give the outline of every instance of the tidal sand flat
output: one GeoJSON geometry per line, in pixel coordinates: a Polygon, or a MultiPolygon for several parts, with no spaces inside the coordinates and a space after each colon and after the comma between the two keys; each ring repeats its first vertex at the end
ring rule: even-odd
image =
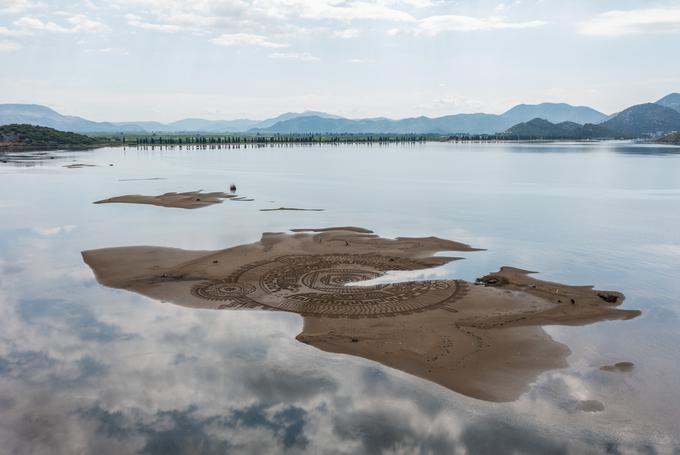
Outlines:
{"type": "Polygon", "coordinates": [[[200,191],[178,193],[174,191],[156,196],[132,195],[126,195],[114,197],[94,202],[95,204],[118,203],[145,204],[165,207],[189,209],[195,209],[221,203],[225,199],[237,198],[237,195],[220,192],[212,192],[206,193],[200,191]]]}
{"type": "Polygon", "coordinates": [[[194,308],[268,310],[292,312],[304,317],[303,329],[296,339],[325,351],[348,354],[369,359],[431,381],[467,396],[487,401],[504,402],[516,400],[543,371],[567,366],[568,347],[555,341],[541,328],[545,325],[581,325],[604,320],[630,319],[640,315],[639,311],[617,309],[625,297],[619,292],[594,290],[591,286],[572,286],[534,279],[528,271],[507,267],[480,279],[476,285],[462,280],[436,280],[360,285],[365,281],[383,276],[389,271],[423,270],[443,265],[459,258],[433,255],[439,252],[472,252],[477,250],[468,245],[435,237],[385,239],[362,228],[325,228],[286,233],[264,233],[260,241],[219,251],[189,251],[165,247],[137,246],[84,251],[82,255],[100,283],[109,287],[128,290],[156,299],[194,308]]]}

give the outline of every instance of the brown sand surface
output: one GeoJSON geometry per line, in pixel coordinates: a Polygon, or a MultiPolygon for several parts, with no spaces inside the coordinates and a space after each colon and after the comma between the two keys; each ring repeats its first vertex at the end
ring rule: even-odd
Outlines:
{"type": "Polygon", "coordinates": [[[631,362],[619,362],[612,365],[607,365],[600,367],[600,370],[610,372],[614,372],[625,373],[633,371],[635,365],[631,362]]]}
{"type": "Polygon", "coordinates": [[[259,209],[261,210],[259,211],[323,211],[326,209],[316,209],[296,208],[284,207],[280,207],[278,208],[259,209]]]}
{"type": "Polygon", "coordinates": [[[602,320],[627,319],[637,316],[640,312],[615,308],[623,302],[623,295],[613,292],[597,291],[588,286],[572,286],[537,280],[525,271],[506,267],[479,280],[478,286],[461,280],[435,280],[359,286],[345,285],[379,277],[392,270],[421,270],[445,264],[458,258],[432,255],[442,251],[476,251],[467,245],[434,237],[384,239],[361,228],[328,228],[295,233],[265,233],[259,242],[218,251],[188,251],[170,248],[145,246],[100,249],[82,252],[84,260],[92,269],[98,281],[106,286],[133,291],[156,299],[194,308],[279,310],[297,313],[304,317],[303,329],[296,339],[325,351],[363,357],[429,380],[468,396],[489,401],[511,401],[516,399],[540,373],[550,369],[565,367],[569,348],[551,339],[541,326],[551,324],[584,324],[602,320]]]}
{"type": "Polygon", "coordinates": [[[171,192],[156,196],[132,195],[127,195],[110,198],[94,202],[95,204],[116,203],[122,203],[145,204],[167,207],[190,209],[194,209],[220,203],[225,199],[235,198],[235,195],[219,192],[212,192],[206,193],[198,191],[180,193],[171,192]]]}
{"type": "Polygon", "coordinates": [[[338,227],[316,228],[303,228],[291,229],[291,232],[301,233],[302,232],[316,232],[339,231],[349,231],[353,232],[369,234],[373,234],[374,231],[363,228],[351,226],[344,226],[342,227],[338,227]]]}

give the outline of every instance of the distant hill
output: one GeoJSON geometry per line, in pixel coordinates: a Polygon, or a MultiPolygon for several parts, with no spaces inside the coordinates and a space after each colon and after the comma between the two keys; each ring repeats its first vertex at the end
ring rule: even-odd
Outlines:
{"type": "Polygon", "coordinates": [[[189,118],[169,123],[150,121],[96,122],[73,116],[63,115],[46,106],[31,104],[0,104],[0,125],[15,124],[28,124],[49,127],[64,131],[84,133],[168,133],[191,132],[219,133],[234,132],[245,132],[252,128],[266,128],[278,122],[311,115],[332,119],[339,119],[343,117],[321,112],[309,111],[298,113],[286,113],[276,117],[262,121],[246,119],[226,120],[212,120],[196,118],[189,118]]]}
{"type": "Polygon", "coordinates": [[[583,125],[573,122],[567,122],[553,123],[540,118],[536,118],[526,122],[520,123],[508,129],[505,133],[511,137],[516,137],[520,139],[568,139],[573,140],[619,138],[623,135],[613,131],[603,126],[590,123],[583,125]]]}
{"type": "Polygon", "coordinates": [[[335,115],[317,111],[306,111],[299,113],[291,112],[285,113],[275,117],[258,122],[256,125],[251,126],[251,128],[264,129],[271,127],[277,123],[303,117],[317,117],[325,119],[343,119],[343,117],[335,115]]]}
{"type": "Polygon", "coordinates": [[[514,124],[536,118],[544,119],[554,123],[569,122],[573,122],[581,124],[591,123],[596,124],[606,119],[606,115],[594,109],[584,106],[574,106],[564,103],[543,103],[535,105],[519,104],[501,115],[506,119],[514,124]]]}
{"type": "Polygon", "coordinates": [[[572,121],[583,123],[596,123],[605,119],[606,115],[587,107],[553,103],[544,103],[537,105],[519,105],[501,115],[479,113],[473,114],[459,114],[433,118],[425,116],[395,120],[383,118],[367,119],[352,119],[324,118],[314,115],[297,117],[280,121],[269,126],[257,125],[250,131],[267,133],[298,134],[310,133],[391,134],[491,134],[504,131],[515,124],[539,117],[554,122],[572,121]]]}
{"type": "Polygon", "coordinates": [[[680,132],[676,133],[673,133],[665,136],[658,140],[658,142],[663,144],[680,145],[680,132]]]}
{"type": "Polygon", "coordinates": [[[39,105],[27,104],[0,104],[0,125],[17,124],[28,124],[53,128],[63,131],[78,132],[143,132],[141,128],[133,126],[119,126],[112,123],[104,122],[95,122],[84,119],[80,117],[62,115],[47,107],[39,105]]]}
{"type": "Polygon", "coordinates": [[[675,110],[680,112],[680,93],[672,93],[658,100],[655,104],[661,105],[675,110]]]}
{"type": "Polygon", "coordinates": [[[83,146],[95,144],[97,141],[90,137],[84,135],[68,132],[59,131],[53,128],[22,124],[13,124],[9,125],[0,126],[0,146],[83,146]]]}
{"type": "Polygon", "coordinates": [[[634,137],[655,136],[672,132],[680,131],[680,112],[674,110],[668,107],[653,103],[647,103],[634,106],[624,110],[614,117],[600,124],[602,126],[611,130],[619,132],[625,135],[634,137]]]}
{"type": "MultiPolygon", "coordinates": [[[[204,133],[225,133],[248,132],[268,134],[410,134],[431,134],[440,135],[463,134],[493,134],[503,132],[516,125],[539,118],[554,124],[569,122],[583,125],[600,123],[606,130],[630,137],[653,136],[680,130],[680,111],[676,111],[680,102],[680,94],[673,93],[656,102],[632,107],[609,117],[604,114],[586,106],[574,106],[563,103],[521,104],[500,115],[481,113],[448,115],[440,117],[416,117],[400,119],[378,118],[350,119],[319,111],[291,112],[261,121],[247,119],[229,120],[211,120],[196,118],[189,118],[170,123],[144,121],[130,122],[95,122],[79,117],[62,115],[48,107],[29,104],[0,104],[0,125],[21,123],[49,127],[64,131],[83,133],[175,133],[191,132],[204,133]]],[[[582,131],[578,134],[594,135],[603,134],[596,128],[590,127],[590,131],[582,131]]]]}
{"type": "Polygon", "coordinates": [[[279,122],[267,128],[256,127],[249,131],[253,132],[290,134],[319,133],[342,134],[443,134],[472,132],[477,133],[493,133],[506,124],[499,116],[487,114],[461,114],[436,118],[420,117],[395,120],[380,118],[355,120],[340,118],[324,118],[316,116],[299,117],[279,122]]]}

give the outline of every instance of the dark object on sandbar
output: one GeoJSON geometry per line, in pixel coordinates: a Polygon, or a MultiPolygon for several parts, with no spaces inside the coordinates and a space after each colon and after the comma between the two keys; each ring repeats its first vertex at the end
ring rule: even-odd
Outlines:
{"type": "Polygon", "coordinates": [[[477,278],[475,284],[487,286],[503,286],[509,283],[506,278],[497,276],[488,275],[480,278],[477,278]]]}
{"type": "Polygon", "coordinates": [[[616,303],[618,299],[618,296],[609,294],[605,294],[599,293],[598,296],[599,298],[608,303],[616,303]]]}
{"type": "Polygon", "coordinates": [[[237,188],[236,189],[236,185],[232,183],[230,186],[230,190],[233,194],[235,192],[237,188]]]}

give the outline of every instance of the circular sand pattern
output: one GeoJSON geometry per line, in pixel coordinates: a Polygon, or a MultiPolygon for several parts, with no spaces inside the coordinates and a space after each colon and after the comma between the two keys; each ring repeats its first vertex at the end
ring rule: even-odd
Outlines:
{"type": "Polygon", "coordinates": [[[226,300],[241,297],[256,290],[254,286],[247,284],[233,283],[221,281],[215,281],[217,282],[205,283],[204,285],[195,287],[192,291],[196,296],[209,300],[226,300]]]}
{"type": "Polygon", "coordinates": [[[226,302],[219,308],[262,308],[294,312],[308,316],[333,317],[377,317],[418,312],[437,307],[456,300],[464,295],[467,289],[463,281],[421,281],[363,286],[350,285],[357,282],[376,278],[391,270],[414,270],[430,268],[428,264],[407,258],[372,255],[348,255],[314,255],[284,256],[268,261],[256,262],[242,267],[224,279],[202,283],[192,287],[192,293],[200,298],[226,302]]]}

